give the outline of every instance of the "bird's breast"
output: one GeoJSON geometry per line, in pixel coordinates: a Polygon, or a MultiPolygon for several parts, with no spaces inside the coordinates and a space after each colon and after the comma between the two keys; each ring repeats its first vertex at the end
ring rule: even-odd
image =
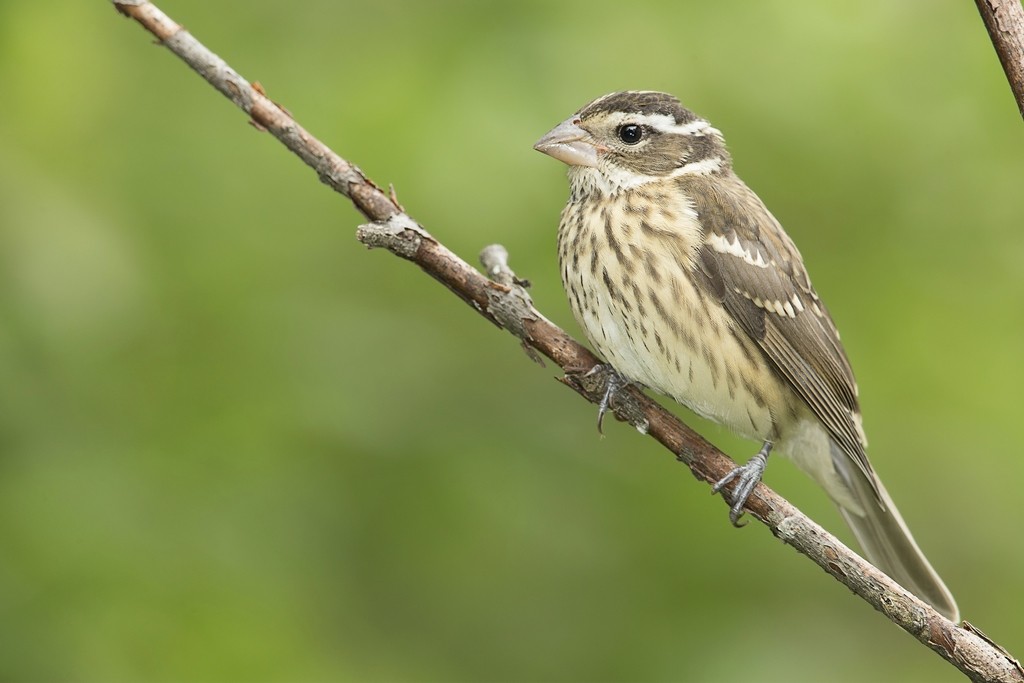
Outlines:
{"type": "Polygon", "coordinates": [[[613,196],[599,195],[571,200],[563,212],[559,233],[559,253],[562,279],[575,317],[596,349],[622,375],[676,399],[694,411],[751,438],[768,438],[774,433],[772,402],[782,403],[782,388],[754,342],[745,336],[716,299],[694,277],[697,254],[705,239],[693,204],[686,195],[646,188],[613,196]]]}

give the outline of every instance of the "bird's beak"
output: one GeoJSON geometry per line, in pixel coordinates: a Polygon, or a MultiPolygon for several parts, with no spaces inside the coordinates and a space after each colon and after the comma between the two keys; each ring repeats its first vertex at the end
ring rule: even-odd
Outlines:
{"type": "Polygon", "coordinates": [[[562,122],[534,144],[534,149],[548,155],[569,165],[596,167],[598,163],[598,150],[591,140],[590,134],[578,125],[579,119],[573,117],[562,122]]]}

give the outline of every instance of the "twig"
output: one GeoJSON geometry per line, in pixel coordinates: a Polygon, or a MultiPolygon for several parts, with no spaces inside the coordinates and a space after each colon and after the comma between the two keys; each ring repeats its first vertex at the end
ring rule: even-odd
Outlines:
{"type": "Polygon", "coordinates": [[[1020,0],[975,0],[976,4],[984,22],[1001,63],[1021,114],[1024,118],[1024,9],[1020,0]]]}
{"type": "MultiPolygon", "coordinates": [[[[600,402],[604,388],[600,379],[586,374],[599,362],[595,356],[540,313],[507,264],[507,251],[495,244],[481,254],[487,271],[494,279],[487,278],[439,242],[403,211],[395,200],[364,176],[358,168],[341,158],[297,124],[292,117],[149,2],[142,0],[113,0],[117,10],[139,22],[165,45],[315,170],[324,182],[351,199],[356,208],[372,222],[358,227],[357,238],[368,247],[381,247],[421,267],[491,322],[517,336],[527,348],[548,357],[567,373],[562,381],[593,403],[600,402]]],[[[762,483],[748,502],[747,510],[770,529],[772,533],[810,559],[890,619],[975,681],[1024,682],[1024,672],[1005,651],[973,630],[953,624],[860,557],[762,483]]],[[[696,478],[709,483],[719,480],[735,463],[637,388],[630,387],[611,405],[616,415],[657,440],[689,467],[696,478]]]]}

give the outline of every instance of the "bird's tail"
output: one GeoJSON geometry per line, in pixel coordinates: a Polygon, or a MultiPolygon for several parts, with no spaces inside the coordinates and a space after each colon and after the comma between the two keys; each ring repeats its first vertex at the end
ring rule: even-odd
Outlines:
{"type": "Polygon", "coordinates": [[[859,510],[849,506],[849,501],[840,502],[836,496],[832,496],[845,520],[852,530],[868,559],[902,586],[922,599],[951,621],[959,622],[959,611],[952,594],[921,551],[882,483],[875,476],[875,481],[881,500],[877,498],[867,476],[833,443],[833,462],[840,477],[846,485],[859,510]]]}

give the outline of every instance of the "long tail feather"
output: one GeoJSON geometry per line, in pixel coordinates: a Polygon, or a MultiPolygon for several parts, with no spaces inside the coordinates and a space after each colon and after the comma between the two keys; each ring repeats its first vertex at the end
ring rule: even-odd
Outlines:
{"type": "Polygon", "coordinates": [[[875,483],[881,498],[880,503],[865,475],[851,463],[847,467],[848,458],[833,446],[833,460],[840,478],[847,484],[850,494],[862,510],[855,510],[846,506],[833,496],[843,517],[852,530],[868,559],[902,586],[933,606],[937,611],[954,622],[959,622],[959,610],[951,593],[918,546],[887,491],[877,477],[875,483]]]}

